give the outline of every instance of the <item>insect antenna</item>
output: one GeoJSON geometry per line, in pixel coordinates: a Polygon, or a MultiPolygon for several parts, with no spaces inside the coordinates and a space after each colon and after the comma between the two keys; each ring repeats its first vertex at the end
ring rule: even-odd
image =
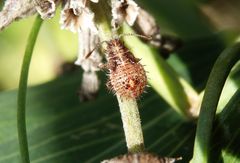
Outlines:
{"type": "Polygon", "coordinates": [[[85,57],[85,59],[89,58],[93,52],[99,48],[102,44],[107,42],[109,41],[102,41],[98,43],[97,44],[85,57]]]}
{"type": "Polygon", "coordinates": [[[120,33],[119,38],[126,36],[134,36],[142,38],[149,40],[150,40],[154,39],[150,36],[146,36],[138,34],[132,33],[123,33],[125,34],[121,34],[120,33]]]}

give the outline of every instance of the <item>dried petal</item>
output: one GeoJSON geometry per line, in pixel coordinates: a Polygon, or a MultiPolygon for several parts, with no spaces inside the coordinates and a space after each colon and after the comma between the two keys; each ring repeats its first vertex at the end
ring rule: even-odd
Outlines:
{"type": "Polygon", "coordinates": [[[127,0],[128,8],[127,6],[126,11],[127,15],[126,13],[126,18],[125,18],[128,24],[131,26],[133,25],[138,15],[139,8],[137,4],[132,0],[127,0]]]}
{"type": "Polygon", "coordinates": [[[89,10],[88,8],[84,8],[82,11],[81,15],[79,16],[80,28],[82,30],[89,29],[95,33],[97,33],[97,29],[94,22],[94,13],[89,10]]]}
{"type": "Polygon", "coordinates": [[[60,25],[61,23],[61,29],[65,29],[70,30],[70,31],[75,33],[80,30],[78,18],[79,17],[75,15],[73,9],[63,9],[61,12],[60,25]]]}
{"type": "Polygon", "coordinates": [[[97,50],[92,51],[97,45],[99,43],[99,39],[98,35],[94,33],[91,29],[85,29],[80,32],[79,33],[79,52],[77,61],[75,63],[76,65],[80,65],[83,69],[84,71],[82,84],[79,95],[81,100],[89,100],[93,99],[96,95],[99,88],[99,82],[96,73],[99,69],[98,66],[101,62],[102,58],[97,50]],[[87,58],[86,59],[86,55],[90,53],[91,51],[91,55],[87,58]]]}
{"type": "Polygon", "coordinates": [[[83,75],[81,87],[79,91],[79,97],[81,101],[91,100],[95,99],[96,96],[99,89],[99,87],[100,83],[97,75],[96,72],[84,72],[83,75]]]}
{"type": "Polygon", "coordinates": [[[96,50],[92,52],[91,56],[86,59],[86,55],[90,53],[97,45],[99,43],[99,39],[98,35],[93,32],[89,29],[85,29],[80,32],[79,35],[79,52],[77,61],[74,64],[82,66],[83,70],[88,72],[89,71],[97,71],[99,70],[98,66],[101,62],[102,58],[98,51],[96,50]]]}
{"type": "Polygon", "coordinates": [[[55,15],[56,7],[57,0],[53,1],[55,0],[35,0],[36,5],[36,9],[41,16],[42,19],[49,19],[53,17],[55,15]]]}
{"type": "Polygon", "coordinates": [[[139,10],[139,14],[137,18],[136,22],[134,26],[134,28],[137,32],[139,34],[146,36],[150,36],[152,37],[152,41],[151,39],[153,45],[156,44],[156,46],[161,46],[158,44],[160,44],[158,40],[162,39],[161,38],[160,31],[158,26],[153,16],[151,15],[146,11],[141,8],[139,10]]]}
{"type": "Polygon", "coordinates": [[[146,36],[151,36],[150,44],[151,44],[156,47],[160,48],[162,45],[162,37],[160,33],[159,27],[156,22],[153,16],[151,15],[146,11],[141,8],[139,10],[139,14],[137,18],[136,23],[134,25],[135,32],[136,30],[138,34],[146,36]]]}
{"type": "MultiPolygon", "coordinates": [[[[85,8],[87,4],[87,0],[70,0],[70,8],[72,8],[75,15],[79,15],[81,12],[81,8],[85,8]]],[[[91,0],[92,2],[97,3],[98,3],[98,0],[91,0]]]]}
{"type": "Polygon", "coordinates": [[[108,160],[105,160],[101,162],[104,163],[173,163],[179,160],[181,160],[181,158],[173,158],[163,157],[159,157],[153,154],[149,153],[139,153],[137,154],[128,154],[116,157],[112,159],[108,160]]]}
{"type": "Polygon", "coordinates": [[[71,6],[71,1],[68,1],[64,6],[64,7],[61,13],[60,23],[62,29],[67,29],[75,33],[76,32],[80,32],[81,30],[90,29],[94,32],[97,33],[97,29],[94,22],[94,13],[91,12],[87,6],[83,7],[75,6],[74,10],[71,6]]]}
{"type": "Polygon", "coordinates": [[[85,7],[84,0],[70,0],[70,8],[74,11],[72,12],[76,15],[80,15],[82,8],[84,8],[85,7]]]}
{"type": "Polygon", "coordinates": [[[112,9],[113,23],[118,25],[122,24],[124,20],[131,26],[133,25],[137,17],[139,12],[139,8],[137,4],[132,0],[120,0],[122,1],[117,0],[113,0],[111,1],[112,5],[112,9]]]}
{"type": "Polygon", "coordinates": [[[98,0],[91,0],[92,2],[97,3],[100,1],[98,0]]]}
{"type": "Polygon", "coordinates": [[[122,24],[124,20],[124,15],[121,9],[122,3],[122,2],[117,0],[113,0],[111,1],[112,5],[112,18],[113,16],[112,24],[115,28],[116,25],[122,24]]]}
{"type": "Polygon", "coordinates": [[[168,58],[170,53],[172,53],[174,52],[181,47],[182,43],[182,41],[178,38],[171,36],[166,35],[162,35],[161,36],[159,27],[157,24],[153,16],[151,15],[146,11],[140,8],[139,10],[139,14],[137,18],[136,22],[133,27],[134,27],[134,30],[139,34],[145,36],[151,36],[151,38],[153,39],[149,40],[149,43],[157,48],[159,48],[159,50],[161,54],[164,58],[168,58]]]}
{"type": "Polygon", "coordinates": [[[33,1],[25,0],[6,0],[5,4],[2,11],[0,13],[0,31],[2,30],[9,25],[14,21],[18,19],[27,17],[28,16],[33,15],[36,11],[35,7],[35,3],[33,1]]]}

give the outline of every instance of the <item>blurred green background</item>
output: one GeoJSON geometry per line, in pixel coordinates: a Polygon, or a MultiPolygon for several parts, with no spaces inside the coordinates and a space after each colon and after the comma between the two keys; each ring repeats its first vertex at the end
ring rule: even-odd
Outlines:
{"type": "MultiPolygon", "coordinates": [[[[51,80],[56,77],[61,70],[61,65],[65,62],[70,61],[74,61],[77,56],[77,34],[72,33],[68,31],[60,29],[59,20],[59,10],[58,13],[53,19],[45,21],[41,29],[34,52],[29,77],[29,84],[34,85],[45,82],[51,80]]],[[[1,69],[0,78],[0,89],[5,90],[17,88],[20,74],[20,70],[24,52],[30,30],[32,26],[33,20],[35,16],[33,16],[26,19],[21,20],[13,23],[7,28],[2,32],[0,32],[0,71],[1,69]]]]}

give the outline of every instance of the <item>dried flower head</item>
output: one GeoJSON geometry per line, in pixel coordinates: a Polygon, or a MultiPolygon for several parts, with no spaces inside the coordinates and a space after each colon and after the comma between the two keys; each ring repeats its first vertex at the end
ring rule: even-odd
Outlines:
{"type": "Polygon", "coordinates": [[[48,19],[52,18],[55,14],[56,8],[56,6],[58,2],[58,0],[34,0],[36,4],[36,9],[41,16],[42,19],[48,19]]]}
{"type": "Polygon", "coordinates": [[[1,12],[0,13],[0,31],[2,30],[9,25],[14,21],[19,19],[24,18],[28,16],[33,15],[36,11],[35,7],[35,3],[33,1],[25,0],[6,0],[3,8],[1,12]]]}
{"type": "Polygon", "coordinates": [[[87,54],[93,49],[94,49],[99,42],[99,38],[98,35],[93,32],[89,29],[84,29],[78,34],[79,36],[79,47],[78,58],[75,63],[75,64],[80,66],[83,68],[84,72],[81,88],[79,92],[80,100],[83,101],[90,100],[94,99],[97,94],[97,93],[99,86],[99,80],[95,72],[99,70],[98,66],[101,62],[102,61],[102,57],[98,51],[96,51],[92,52],[92,55],[88,58],[86,58],[86,54],[87,54]]]}
{"type": "Polygon", "coordinates": [[[113,158],[109,160],[105,160],[100,163],[174,163],[179,160],[181,160],[181,158],[176,158],[160,157],[156,155],[149,153],[139,153],[135,154],[129,154],[123,155],[113,158]]]}
{"type": "Polygon", "coordinates": [[[153,16],[146,11],[141,8],[139,10],[139,14],[137,18],[136,22],[133,27],[138,34],[146,36],[151,36],[152,39],[150,40],[149,41],[150,44],[159,49],[160,52],[163,58],[168,58],[170,53],[174,52],[181,47],[182,42],[181,41],[181,40],[175,37],[166,35],[162,35],[161,36],[159,27],[157,24],[153,16]]]}
{"type": "MultiPolygon", "coordinates": [[[[91,11],[86,3],[86,0],[85,1],[81,0],[75,1],[77,0],[68,0],[68,1],[64,3],[64,6],[62,11],[61,12],[60,24],[62,29],[67,29],[73,32],[80,32],[81,30],[90,29],[94,32],[97,33],[97,29],[95,24],[94,21],[94,13],[92,12],[91,11]]],[[[95,1],[93,2],[97,2],[99,1],[95,1]]]]}
{"type": "Polygon", "coordinates": [[[137,17],[139,12],[139,8],[137,4],[132,0],[111,0],[112,8],[112,12],[113,20],[112,24],[114,28],[115,27],[122,24],[124,22],[122,21],[126,21],[131,27],[133,25],[137,17]]]}
{"type": "Polygon", "coordinates": [[[96,47],[100,40],[98,35],[93,32],[89,29],[85,29],[80,32],[79,35],[79,47],[78,58],[75,63],[77,65],[82,66],[83,70],[88,72],[89,71],[97,71],[99,70],[98,66],[101,62],[102,61],[102,57],[99,52],[98,50],[93,51],[90,57],[86,58],[86,54],[90,53],[92,49],[93,49],[96,47]]]}

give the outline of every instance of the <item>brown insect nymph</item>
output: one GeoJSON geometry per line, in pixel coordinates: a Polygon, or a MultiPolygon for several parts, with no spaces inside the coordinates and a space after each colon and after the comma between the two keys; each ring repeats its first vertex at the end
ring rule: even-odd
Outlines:
{"type": "Polygon", "coordinates": [[[135,58],[133,54],[128,50],[120,40],[121,39],[116,38],[107,42],[106,53],[108,62],[106,66],[109,71],[109,79],[108,84],[107,84],[110,89],[121,96],[127,97],[130,98],[136,98],[140,96],[142,94],[147,83],[147,80],[146,73],[143,67],[140,63],[140,59],[135,58]]]}

